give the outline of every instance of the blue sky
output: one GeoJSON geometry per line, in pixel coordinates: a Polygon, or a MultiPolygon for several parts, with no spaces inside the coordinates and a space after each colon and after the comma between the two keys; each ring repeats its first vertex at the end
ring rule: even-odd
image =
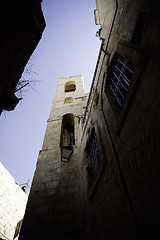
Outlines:
{"type": "Polygon", "coordinates": [[[95,35],[100,26],[95,26],[94,15],[94,9],[96,9],[95,0],[43,0],[42,4],[42,8],[46,23],[46,27],[44,31],[41,39],[36,49],[33,54],[32,65],[32,71],[37,73],[32,77],[40,81],[34,86],[34,90],[27,86],[25,95],[22,101],[17,106],[14,111],[2,113],[0,117],[0,160],[5,167],[11,174],[19,185],[25,183],[30,179],[30,185],[32,180],[35,169],[39,151],[41,150],[45,133],[47,121],[49,114],[51,105],[57,86],[57,78],[66,77],[77,75],[84,75],[85,92],[89,92],[90,86],[93,76],[99,50],[100,46],[100,41],[95,35]]]}

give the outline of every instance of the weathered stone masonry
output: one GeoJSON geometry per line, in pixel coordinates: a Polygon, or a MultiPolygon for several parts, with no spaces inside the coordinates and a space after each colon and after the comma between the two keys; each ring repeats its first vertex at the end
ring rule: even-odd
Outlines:
{"type": "Polygon", "coordinates": [[[83,114],[86,101],[88,95],[84,93],[83,82],[83,76],[73,76],[75,77],[62,78],[58,79],[58,84],[56,93],[54,97],[49,118],[47,124],[46,132],[42,149],[39,154],[35,173],[24,222],[21,234],[20,239],[28,239],[29,235],[33,238],[44,239],[51,237],[58,239],[65,237],[65,239],[78,239],[84,236],[80,198],[80,165],[78,153],[79,137],[79,131],[80,127],[79,118],[83,114]],[[73,152],[69,160],[69,163],[61,162],[61,133],[63,129],[62,122],[63,124],[63,115],[73,114],[73,118],[75,141],[73,152]],[[77,89],[70,89],[65,91],[68,82],[72,84],[74,83],[77,89]],[[65,99],[72,96],[74,102],[65,103],[65,99]]]}

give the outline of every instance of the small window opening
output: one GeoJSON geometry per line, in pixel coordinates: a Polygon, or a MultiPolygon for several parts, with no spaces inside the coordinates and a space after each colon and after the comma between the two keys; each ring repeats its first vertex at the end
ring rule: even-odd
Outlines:
{"type": "Polygon", "coordinates": [[[69,81],[71,82],[67,82],[65,85],[65,92],[74,92],[76,89],[76,85],[74,81],[69,81]]]}
{"type": "Polygon", "coordinates": [[[148,13],[146,12],[140,12],[140,13],[137,20],[134,31],[132,36],[131,43],[138,45],[142,44],[141,43],[141,39],[142,41],[143,34],[145,30],[148,19],[148,13]]]}
{"type": "Polygon", "coordinates": [[[66,99],[65,97],[64,104],[71,103],[73,102],[73,98],[71,97],[67,97],[66,99]]]}

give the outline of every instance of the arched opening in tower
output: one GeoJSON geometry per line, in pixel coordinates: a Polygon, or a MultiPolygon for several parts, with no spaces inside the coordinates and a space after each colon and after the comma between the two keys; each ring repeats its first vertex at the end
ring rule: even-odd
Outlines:
{"type": "Polygon", "coordinates": [[[67,162],[69,161],[69,159],[73,152],[73,145],[75,144],[74,133],[74,119],[73,114],[69,113],[64,115],[62,120],[61,137],[60,143],[61,151],[61,160],[67,162]]]}
{"type": "Polygon", "coordinates": [[[76,85],[74,81],[70,81],[66,83],[65,86],[65,92],[74,92],[76,89],[76,85]]]}

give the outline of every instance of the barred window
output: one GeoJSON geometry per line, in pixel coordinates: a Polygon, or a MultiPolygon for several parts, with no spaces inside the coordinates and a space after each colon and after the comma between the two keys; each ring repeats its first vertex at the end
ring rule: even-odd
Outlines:
{"type": "Polygon", "coordinates": [[[94,178],[97,174],[100,164],[101,160],[100,162],[100,156],[99,151],[98,144],[95,132],[95,130],[92,130],[92,133],[90,138],[87,144],[86,149],[87,147],[88,157],[88,171],[91,178],[93,177],[94,178]]]}
{"type": "Polygon", "coordinates": [[[97,139],[95,133],[94,134],[92,138],[91,146],[90,151],[91,162],[93,170],[93,174],[95,178],[96,175],[100,164],[100,159],[98,145],[97,139]]]}
{"type": "MultiPolygon", "coordinates": [[[[112,60],[108,75],[107,82],[105,83],[109,83],[109,91],[112,95],[114,99],[114,102],[120,107],[124,106],[123,105],[124,100],[129,89],[133,73],[134,73],[134,65],[129,61],[118,54],[116,53],[112,60]]],[[[107,88],[108,84],[106,84],[106,90],[107,92],[107,88]]]]}

